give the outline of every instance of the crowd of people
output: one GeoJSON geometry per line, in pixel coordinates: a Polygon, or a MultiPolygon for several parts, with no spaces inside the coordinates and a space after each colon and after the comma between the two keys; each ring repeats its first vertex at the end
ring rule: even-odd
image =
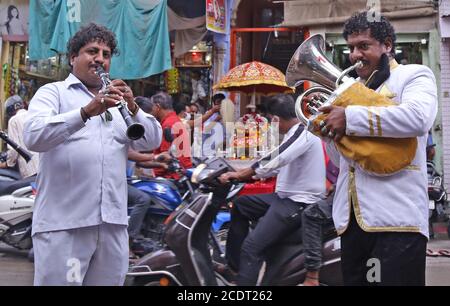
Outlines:
{"type": "MultiPolygon", "coordinates": [[[[278,122],[279,131],[284,137],[277,154],[270,154],[261,158],[250,167],[223,174],[220,179],[225,185],[232,180],[244,181],[277,176],[275,193],[237,197],[233,204],[226,248],[227,265],[215,267],[220,272],[232,277],[236,285],[256,285],[259,272],[268,250],[285,235],[302,226],[307,274],[303,286],[320,285],[322,226],[333,224],[341,238],[342,269],[344,285],[372,285],[367,278],[368,259],[377,258],[381,264],[381,276],[376,285],[424,285],[426,245],[428,236],[428,203],[426,173],[426,161],[434,147],[426,140],[437,112],[437,92],[435,78],[430,69],[421,65],[400,65],[394,60],[396,37],[394,29],[384,16],[378,21],[368,20],[366,11],[355,14],[344,23],[343,35],[350,49],[349,60],[353,64],[360,60],[363,65],[355,70],[361,82],[376,92],[383,88],[391,93],[396,106],[385,107],[352,105],[345,108],[333,105],[320,108],[327,116],[321,124],[323,141],[305,128],[296,116],[294,98],[290,95],[280,94],[270,98],[264,111],[266,120],[278,122]],[[334,145],[347,135],[365,137],[416,138],[418,143],[414,159],[410,166],[389,176],[379,176],[366,172],[340,152],[334,145]]],[[[139,236],[145,214],[152,201],[150,195],[128,184],[126,180],[128,161],[134,161],[138,166],[153,169],[155,176],[176,179],[178,175],[168,171],[166,162],[173,153],[184,168],[191,168],[196,120],[201,120],[202,153],[210,157],[224,140],[224,124],[234,120],[234,105],[223,93],[213,94],[210,105],[199,74],[193,72],[193,97],[159,92],[149,97],[136,97],[124,81],[115,79],[105,89],[96,74],[96,67],[101,66],[108,72],[112,57],[117,51],[117,42],[114,34],[102,26],[91,24],[80,29],[70,40],[68,45],[71,73],[66,80],[45,85],[39,89],[25,111],[25,103],[18,97],[12,97],[7,103],[10,136],[34,153],[32,162],[26,164],[13,152],[8,151],[8,167],[17,164],[23,177],[37,174],[38,193],[33,214],[33,241],[35,256],[35,285],[123,285],[130,257],[134,257],[134,241],[139,236]],[[145,127],[145,136],[137,140],[127,138],[125,123],[116,107],[117,102],[125,102],[131,117],[145,127]],[[80,267],[78,274],[66,277],[73,261],[80,267]],[[127,203],[135,204],[128,222],[126,213],[127,203]]],[[[255,116],[255,105],[248,107],[249,116],[255,116]]]]}

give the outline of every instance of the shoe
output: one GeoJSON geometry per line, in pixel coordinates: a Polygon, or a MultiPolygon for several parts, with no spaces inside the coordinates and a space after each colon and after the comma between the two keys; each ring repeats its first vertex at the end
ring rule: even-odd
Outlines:
{"type": "Polygon", "coordinates": [[[232,284],[236,284],[237,283],[238,273],[234,271],[227,265],[215,262],[214,261],[213,266],[215,271],[225,278],[228,282],[232,284]]]}
{"type": "Polygon", "coordinates": [[[136,239],[132,241],[130,248],[131,252],[138,256],[142,257],[143,256],[147,254],[156,250],[156,244],[154,241],[146,239],[136,239]]]}

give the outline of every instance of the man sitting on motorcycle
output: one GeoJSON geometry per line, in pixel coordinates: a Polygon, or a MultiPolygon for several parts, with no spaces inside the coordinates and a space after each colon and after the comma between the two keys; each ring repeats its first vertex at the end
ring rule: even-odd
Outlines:
{"type": "Polygon", "coordinates": [[[278,154],[273,152],[250,167],[238,171],[223,174],[220,179],[224,184],[232,179],[247,180],[253,177],[260,178],[265,178],[277,175],[276,190],[274,194],[264,194],[239,197],[234,203],[231,213],[231,222],[227,240],[226,251],[227,260],[231,269],[239,271],[237,285],[256,285],[259,272],[265,257],[265,252],[281,239],[300,226],[303,210],[310,204],[318,202],[325,195],[325,164],[323,148],[320,139],[304,129],[297,118],[295,112],[295,101],[290,95],[278,95],[271,98],[269,102],[269,114],[272,121],[278,121],[280,134],[285,134],[285,139],[278,149],[278,154]],[[258,221],[256,227],[249,233],[249,223],[258,221]]]}
{"type": "MultiPolygon", "coordinates": [[[[171,158],[169,151],[173,141],[179,145],[173,145],[175,156],[179,158],[181,164],[186,168],[192,167],[190,156],[190,145],[188,133],[184,126],[173,110],[173,102],[171,96],[164,92],[160,92],[152,96],[150,99],[145,97],[136,97],[136,102],[142,110],[155,116],[160,122],[164,132],[164,136],[159,148],[150,153],[143,153],[130,150],[128,156],[129,160],[135,161],[137,166],[144,168],[153,168],[156,176],[177,179],[178,174],[168,171],[168,163],[171,158]],[[167,139],[166,134],[166,129],[169,129],[169,134],[175,136],[175,139],[167,139]]],[[[128,228],[130,245],[130,259],[135,258],[139,254],[146,254],[153,244],[138,240],[141,231],[145,216],[152,202],[150,195],[134,187],[129,185],[128,190],[128,196],[129,204],[135,204],[130,215],[128,228]]]]}

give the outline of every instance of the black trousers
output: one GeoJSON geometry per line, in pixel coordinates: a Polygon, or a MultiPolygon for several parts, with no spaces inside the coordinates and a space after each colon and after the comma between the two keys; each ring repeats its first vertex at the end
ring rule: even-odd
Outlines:
{"type": "Polygon", "coordinates": [[[332,197],[329,198],[310,205],[304,210],[302,218],[302,234],[303,246],[305,257],[305,267],[307,271],[318,271],[322,265],[323,231],[324,226],[333,225],[332,214],[332,197]]]}
{"type": "Polygon", "coordinates": [[[301,226],[301,217],[306,204],[295,202],[287,198],[283,199],[279,198],[276,194],[263,194],[265,195],[245,196],[239,197],[234,203],[231,215],[231,222],[227,240],[227,248],[226,252],[228,261],[231,267],[239,270],[238,285],[252,286],[256,285],[259,271],[265,258],[266,251],[284,237],[301,226]],[[249,232],[249,222],[259,220],[253,231],[249,232]]]}
{"type": "Polygon", "coordinates": [[[353,212],[352,212],[349,226],[341,237],[341,251],[342,267],[344,283],[347,286],[364,286],[368,285],[395,286],[425,286],[425,280],[426,248],[427,241],[426,237],[419,233],[389,232],[366,232],[361,229],[357,223],[353,212]]]}

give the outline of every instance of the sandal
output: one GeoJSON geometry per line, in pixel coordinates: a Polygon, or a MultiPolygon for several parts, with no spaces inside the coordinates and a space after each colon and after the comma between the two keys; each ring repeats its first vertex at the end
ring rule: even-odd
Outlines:
{"type": "Polygon", "coordinates": [[[435,257],[437,257],[441,255],[440,253],[431,249],[427,249],[426,252],[426,256],[435,257]]]}
{"type": "Polygon", "coordinates": [[[438,253],[442,256],[446,257],[450,257],[450,251],[448,250],[442,249],[436,252],[438,253]]]}

